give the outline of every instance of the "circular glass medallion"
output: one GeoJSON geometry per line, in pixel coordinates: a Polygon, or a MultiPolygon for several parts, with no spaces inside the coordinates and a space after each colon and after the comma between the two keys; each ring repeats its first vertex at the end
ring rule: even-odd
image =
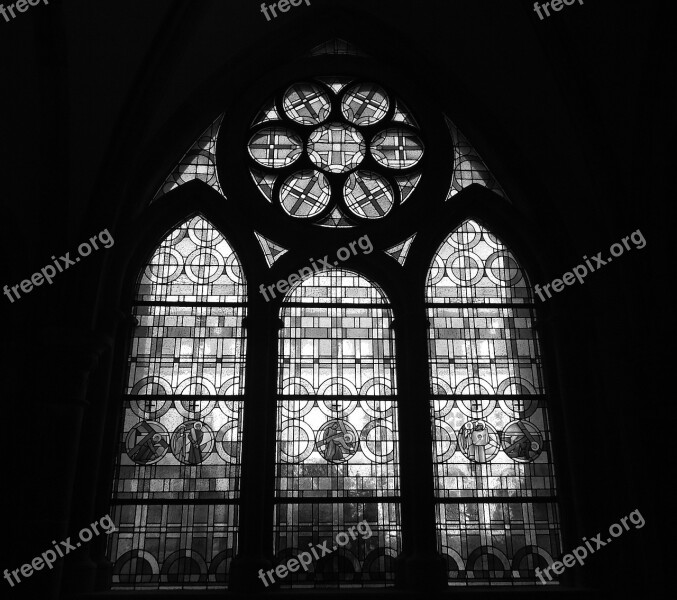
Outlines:
{"type": "Polygon", "coordinates": [[[500,448],[500,441],[499,436],[495,429],[488,423],[482,420],[467,421],[460,430],[457,437],[458,444],[463,454],[471,461],[481,463],[485,463],[491,461],[497,454],[500,448]]]}
{"type": "Polygon", "coordinates": [[[212,431],[206,424],[199,421],[186,421],[176,428],[171,438],[171,446],[172,452],[177,459],[184,464],[195,465],[202,463],[209,455],[213,449],[214,445],[214,435],[212,431]]]}
{"type": "Polygon", "coordinates": [[[505,453],[512,459],[518,462],[529,462],[536,459],[543,449],[544,442],[543,437],[538,428],[529,421],[519,420],[510,423],[505,427],[502,433],[502,443],[505,453]]]}
{"type": "Polygon", "coordinates": [[[152,421],[142,421],[134,426],[129,432],[125,440],[127,454],[136,464],[151,464],[160,460],[167,452],[169,448],[169,436],[168,432],[164,426],[158,422],[152,421]]]}
{"type": "Polygon", "coordinates": [[[346,93],[341,104],[341,109],[343,114],[347,120],[356,125],[363,126],[373,125],[381,120],[386,116],[389,106],[389,101],[386,92],[380,87],[374,84],[364,83],[353,86],[346,93]]]}
{"type": "Polygon", "coordinates": [[[347,206],[354,214],[362,218],[373,219],[384,217],[391,209],[394,203],[392,189],[385,179],[375,173],[367,171],[358,171],[350,176],[344,185],[344,195],[347,206]]]}
{"type": "Polygon", "coordinates": [[[486,261],[486,273],[490,280],[498,285],[507,286],[514,286],[522,280],[522,275],[521,270],[514,257],[507,251],[503,250],[499,250],[488,257],[486,261]]]}
{"type": "Polygon", "coordinates": [[[338,123],[332,123],[316,129],[310,136],[308,144],[308,151],[311,161],[322,170],[334,173],[345,173],[357,167],[365,157],[366,147],[363,137],[356,129],[350,126],[338,123]]]}
{"type": "Polygon", "coordinates": [[[324,121],[329,115],[331,108],[331,103],[327,94],[317,85],[310,83],[300,83],[291,86],[286,92],[283,99],[283,106],[286,114],[295,122],[305,125],[315,125],[324,121]]]}
{"type": "Polygon", "coordinates": [[[417,164],[420,160],[423,154],[423,146],[421,141],[418,136],[404,129],[397,128],[393,128],[382,131],[373,138],[371,144],[371,152],[375,160],[383,166],[396,169],[404,169],[409,168],[417,164]]]}
{"type": "Polygon", "coordinates": [[[284,182],[281,189],[280,196],[282,206],[289,215],[302,218],[309,218],[321,212],[329,202],[331,191],[329,184],[325,176],[317,171],[308,170],[295,173],[284,182]]]}
{"type": "Polygon", "coordinates": [[[322,457],[329,462],[338,463],[347,461],[358,451],[359,445],[359,441],[357,431],[348,421],[340,419],[335,419],[328,422],[321,426],[316,436],[316,448],[322,457]]]}
{"type": "Polygon", "coordinates": [[[249,153],[255,161],[264,166],[274,168],[280,168],[290,165],[298,159],[302,151],[302,141],[296,134],[289,130],[278,127],[272,127],[260,131],[253,135],[249,143],[249,153]]]}

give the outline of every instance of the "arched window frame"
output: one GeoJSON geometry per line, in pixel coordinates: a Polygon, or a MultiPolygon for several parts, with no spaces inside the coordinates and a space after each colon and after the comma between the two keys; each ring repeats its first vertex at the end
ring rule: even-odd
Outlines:
{"type": "MultiPolygon", "coordinates": [[[[172,197],[167,199],[167,203],[163,206],[166,207],[172,204],[174,212],[183,212],[196,204],[192,200],[185,202],[187,195],[186,190],[176,190],[172,192],[172,197]],[[183,207],[179,206],[179,196],[183,197],[184,203],[183,207]]],[[[444,212],[453,219],[457,218],[459,210],[468,210],[466,203],[470,202],[472,198],[477,196],[478,190],[471,188],[461,191],[456,198],[456,206],[454,210],[444,212]]],[[[206,202],[210,209],[222,214],[226,212],[223,207],[216,208],[216,204],[222,200],[211,195],[206,202]]],[[[416,263],[415,255],[420,257],[421,252],[414,249],[411,254],[412,258],[410,262],[416,263]]],[[[494,207],[499,215],[506,209],[501,205],[495,204],[494,207]]],[[[198,188],[189,183],[186,188],[190,187],[191,191],[195,192],[198,188]]],[[[250,249],[250,256],[252,257],[257,253],[252,249],[250,249]]],[[[202,189],[199,193],[202,197],[206,197],[202,189]]],[[[433,232],[436,227],[432,227],[429,232],[433,232]]],[[[491,203],[494,203],[495,198],[492,198],[491,203]]],[[[158,219],[158,212],[154,213],[158,219]]],[[[254,263],[258,259],[252,258],[254,263]]],[[[225,216],[220,218],[225,221],[225,216]]],[[[521,228],[515,227],[516,231],[521,228]]],[[[481,196],[483,192],[479,192],[481,196]]],[[[484,194],[484,198],[488,197],[484,194]]]]}

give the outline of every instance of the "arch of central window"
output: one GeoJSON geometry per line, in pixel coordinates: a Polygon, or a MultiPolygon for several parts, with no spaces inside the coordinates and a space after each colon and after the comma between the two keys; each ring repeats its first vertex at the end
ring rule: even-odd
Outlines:
{"type": "Polygon", "coordinates": [[[237,256],[222,235],[202,216],[195,216],[174,229],[157,248],[139,278],[132,313],[136,320],[129,356],[111,512],[118,529],[109,537],[108,556],[113,563],[113,589],[157,589],[226,587],[230,562],[237,548],[241,431],[241,416],[243,408],[245,339],[242,323],[246,313],[246,285],[237,256]]]}
{"type": "Polygon", "coordinates": [[[391,328],[392,314],[387,297],[377,286],[359,274],[347,270],[334,269],[308,276],[287,293],[281,308],[282,327],[279,343],[274,539],[274,553],[279,564],[325,542],[332,553],[313,561],[308,571],[291,572],[283,582],[285,586],[338,587],[381,585],[393,583],[395,558],[400,551],[400,488],[394,335],[391,328]],[[343,533],[355,538],[342,545],[343,533]]]}
{"type": "Polygon", "coordinates": [[[426,282],[427,315],[430,322],[429,346],[434,450],[434,467],[439,551],[447,557],[449,584],[465,585],[473,583],[514,584],[536,583],[536,567],[545,568],[562,552],[548,410],[531,287],[519,263],[502,242],[475,220],[467,220],[448,236],[435,255],[426,282]]]}

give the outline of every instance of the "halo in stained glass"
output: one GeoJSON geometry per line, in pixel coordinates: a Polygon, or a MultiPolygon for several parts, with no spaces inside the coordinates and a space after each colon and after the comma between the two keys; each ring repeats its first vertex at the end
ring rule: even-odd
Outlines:
{"type": "Polygon", "coordinates": [[[311,160],[318,168],[333,173],[345,173],[357,167],[365,157],[366,147],[363,137],[354,127],[340,123],[332,123],[320,127],[311,133],[308,143],[308,152],[311,160]]]}
{"type": "Polygon", "coordinates": [[[280,193],[281,204],[285,211],[291,216],[303,218],[313,217],[319,213],[328,205],[331,194],[331,189],[326,178],[322,173],[312,170],[296,172],[283,183],[280,193]]]}
{"type": "Polygon", "coordinates": [[[293,131],[280,127],[271,127],[262,130],[253,135],[248,146],[251,157],[258,163],[266,167],[275,168],[279,168],[287,166],[296,161],[301,156],[303,145],[301,139],[293,131]]]}
{"type": "Polygon", "coordinates": [[[209,455],[212,451],[214,446],[214,435],[210,427],[204,423],[199,421],[184,421],[173,433],[171,439],[171,448],[172,452],[177,459],[184,464],[195,465],[202,463],[209,455]]]}
{"type": "Polygon", "coordinates": [[[356,454],[359,448],[359,436],[356,430],[351,423],[343,419],[334,419],[327,422],[320,427],[316,435],[315,442],[316,449],[319,453],[327,462],[336,463],[341,463],[347,461],[356,454]]]}
{"type": "Polygon", "coordinates": [[[288,117],[297,123],[305,125],[316,125],[322,123],[329,116],[331,109],[331,102],[329,96],[320,86],[310,83],[298,83],[290,87],[284,94],[283,103],[284,110],[288,117]]]}
{"type": "Polygon", "coordinates": [[[403,128],[391,128],[383,131],[374,136],[370,145],[372,155],[377,162],[383,166],[395,169],[404,169],[412,167],[420,161],[423,155],[423,146],[419,137],[413,133],[403,128]]]}
{"type": "Polygon", "coordinates": [[[377,85],[370,83],[362,83],[353,86],[347,91],[341,103],[341,109],[344,116],[347,120],[356,125],[362,126],[366,126],[375,124],[382,120],[387,114],[390,104],[388,97],[385,91],[377,85]]]}
{"type": "Polygon", "coordinates": [[[465,423],[458,432],[457,437],[458,445],[465,457],[471,462],[484,463],[490,462],[498,453],[500,449],[500,436],[494,427],[484,420],[470,420],[465,423]]]}
{"type": "Polygon", "coordinates": [[[344,186],[344,194],[346,205],[357,216],[368,219],[375,219],[383,217],[392,209],[394,202],[392,188],[384,178],[377,174],[369,171],[359,171],[350,175],[344,186]]]}

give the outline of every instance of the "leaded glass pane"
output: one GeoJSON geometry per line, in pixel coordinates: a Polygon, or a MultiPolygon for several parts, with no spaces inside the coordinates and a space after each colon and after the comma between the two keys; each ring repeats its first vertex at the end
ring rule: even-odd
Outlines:
{"type": "Polygon", "coordinates": [[[113,508],[111,517],[118,527],[109,537],[109,556],[113,563],[112,585],[114,589],[157,590],[203,589],[226,588],[231,560],[236,552],[238,512],[237,505],[220,504],[154,504],[118,505],[113,508]]]}
{"type": "Polygon", "coordinates": [[[454,160],[452,180],[447,199],[451,198],[467,187],[476,183],[493,191],[507,199],[506,195],[479,155],[460,131],[449,119],[445,117],[446,122],[450,132],[454,146],[454,160]]]}
{"type": "Polygon", "coordinates": [[[366,83],[362,83],[352,87],[346,92],[341,105],[341,109],[343,114],[347,120],[356,125],[364,126],[376,124],[384,118],[388,111],[390,103],[387,95],[383,89],[374,84],[366,83]]]}
{"type": "Polygon", "coordinates": [[[249,141],[250,169],[255,184],[266,200],[279,207],[288,215],[309,221],[321,227],[344,228],[354,227],[362,220],[383,219],[412,196],[421,178],[421,172],[411,172],[422,161],[424,151],[416,122],[404,104],[375,83],[352,83],[347,77],[317,77],[313,82],[297,82],[290,86],[275,99],[264,104],[254,122],[255,131],[249,141]],[[282,186],[275,186],[278,174],[259,168],[280,169],[293,164],[302,159],[304,169],[288,177],[282,186]],[[283,107],[283,113],[293,122],[285,124],[270,122],[280,118],[275,105],[283,107]],[[368,151],[375,160],[366,171],[354,172],[369,160],[368,151]],[[307,168],[308,160],[323,176],[307,168]]]}
{"type": "Polygon", "coordinates": [[[447,557],[451,584],[532,584],[536,581],[535,568],[549,565],[561,552],[556,488],[548,414],[533,302],[528,281],[517,260],[501,242],[476,221],[468,220],[448,236],[435,255],[427,279],[432,424],[435,486],[438,503],[437,521],[440,549],[447,557]]]}
{"type": "Polygon", "coordinates": [[[290,216],[309,218],[319,213],[328,205],[331,194],[331,189],[325,176],[317,171],[308,170],[295,173],[284,181],[280,194],[282,207],[290,216]]]}
{"type": "Polygon", "coordinates": [[[366,520],[373,524],[374,535],[367,540],[357,540],[327,560],[314,563],[312,571],[283,580],[284,586],[335,587],[380,585],[393,582],[394,559],[400,549],[399,500],[399,460],[394,341],[391,325],[392,315],[383,292],[362,276],[345,270],[333,269],[312,275],[296,285],[286,296],[281,311],[283,327],[280,333],[277,418],[275,551],[277,560],[283,562],[288,553],[303,543],[335,537],[350,523],[366,520]],[[354,496],[383,500],[356,503],[354,496]]]}
{"type": "Polygon", "coordinates": [[[406,169],[414,166],[421,160],[423,153],[423,146],[421,141],[418,136],[408,130],[392,128],[384,131],[378,134],[372,139],[370,147],[374,159],[380,164],[386,167],[396,169],[406,169]]]}
{"type": "Polygon", "coordinates": [[[344,195],[346,203],[349,209],[358,216],[369,219],[382,218],[393,208],[394,200],[392,189],[386,180],[378,174],[367,171],[359,171],[349,177],[344,187],[344,195]]]}
{"type": "Polygon", "coordinates": [[[245,341],[243,322],[246,312],[246,288],[239,260],[223,236],[201,216],[195,216],[169,234],[154,253],[140,276],[133,313],[136,323],[131,344],[111,514],[120,528],[109,540],[108,555],[114,564],[114,587],[140,589],[225,588],[227,571],[237,543],[237,506],[240,484],[245,341]]]}
{"type": "Polygon", "coordinates": [[[331,108],[331,102],[327,94],[317,85],[310,83],[301,83],[291,86],[284,95],[283,102],[284,109],[288,117],[298,123],[305,125],[315,125],[324,121],[329,115],[331,108]]]}
{"type": "Polygon", "coordinates": [[[197,179],[205,182],[222,195],[223,193],[218,177],[216,163],[216,146],[218,134],[224,116],[222,113],[203,133],[193,145],[172,172],[158,191],[153,200],[154,201],[185,183],[197,179]]]}
{"type": "Polygon", "coordinates": [[[308,144],[308,153],[312,162],[320,169],[333,173],[342,173],[350,171],[359,165],[365,157],[366,147],[363,137],[355,128],[339,123],[334,123],[320,127],[311,133],[308,144]]]}
{"type": "Polygon", "coordinates": [[[533,575],[537,567],[544,569],[560,554],[562,545],[559,527],[558,504],[545,502],[496,502],[488,503],[459,502],[437,504],[437,517],[441,550],[447,559],[448,581],[453,586],[494,585],[533,586],[542,582],[533,575]]]}
{"type": "Polygon", "coordinates": [[[287,166],[295,162],[300,156],[303,148],[303,144],[300,138],[296,134],[291,131],[281,127],[271,127],[258,132],[253,135],[249,143],[249,152],[253,159],[260,164],[266,167],[275,168],[279,168],[287,166]]]}
{"type": "Polygon", "coordinates": [[[429,301],[437,303],[517,304],[532,303],[532,298],[530,286],[527,278],[519,266],[513,254],[492,234],[473,221],[466,221],[453,233],[447,238],[436,254],[428,274],[427,283],[427,293],[429,301]]]}

